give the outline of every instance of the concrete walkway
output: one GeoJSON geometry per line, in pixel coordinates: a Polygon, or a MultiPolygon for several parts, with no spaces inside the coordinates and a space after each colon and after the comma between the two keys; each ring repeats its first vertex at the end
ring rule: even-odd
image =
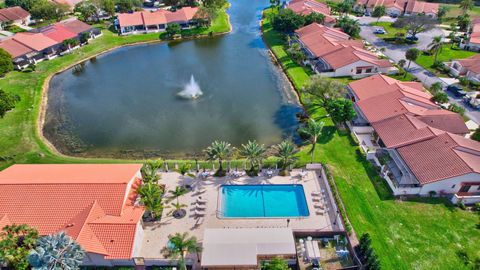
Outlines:
{"type": "MultiPolygon", "coordinates": [[[[431,30],[417,35],[419,39],[418,43],[414,45],[400,45],[388,43],[377,37],[373,32],[374,27],[367,24],[377,20],[375,18],[367,17],[357,18],[361,25],[361,31],[360,35],[362,38],[378,48],[384,48],[385,50],[383,53],[388,57],[397,63],[401,60],[405,58],[405,54],[408,49],[415,47],[421,50],[425,50],[434,36],[445,34],[444,30],[437,28],[431,30]]],[[[447,85],[444,81],[416,63],[412,62],[408,71],[411,74],[422,82],[426,87],[430,87],[433,83],[440,82],[445,88],[447,85]]],[[[480,112],[470,107],[465,105],[461,99],[456,98],[449,93],[448,92],[450,102],[461,106],[465,108],[465,115],[476,123],[480,123],[480,112]]],[[[384,17],[379,21],[390,21],[384,17]]]]}

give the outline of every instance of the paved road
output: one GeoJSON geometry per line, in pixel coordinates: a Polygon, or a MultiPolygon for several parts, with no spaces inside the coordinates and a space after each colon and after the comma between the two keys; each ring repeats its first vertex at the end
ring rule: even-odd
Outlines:
{"type": "MultiPolygon", "coordinates": [[[[384,54],[397,63],[402,59],[405,59],[405,52],[410,48],[415,47],[419,49],[424,50],[432,40],[432,37],[444,34],[443,29],[435,28],[427,32],[421,33],[416,36],[420,39],[416,45],[400,45],[387,43],[373,34],[374,27],[368,25],[368,24],[377,20],[376,18],[366,17],[361,18],[357,18],[361,25],[361,31],[360,35],[362,38],[378,48],[385,48],[384,54]]],[[[430,87],[434,82],[439,82],[446,87],[446,83],[427,70],[413,62],[412,62],[408,71],[414,76],[422,82],[425,86],[430,87]]],[[[480,124],[480,111],[474,109],[465,105],[462,100],[454,97],[448,93],[449,95],[450,103],[454,103],[464,107],[466,111],[465,115],[475,122],[480,124]]],[[[383,17],[380,21],[391,21],[394,19],[387,17],[383,17]]]]}

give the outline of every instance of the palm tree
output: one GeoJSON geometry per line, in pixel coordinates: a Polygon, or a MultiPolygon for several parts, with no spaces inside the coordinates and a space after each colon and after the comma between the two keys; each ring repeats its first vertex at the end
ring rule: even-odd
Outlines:
{"type": "Polygon", "coordinates": [[[226,175],[223,169],[223,161],[227,159],[231,156],[233,152],[233,148],[230,143],[223,141],[214,141],[211,145],[204,150],[207,156],[207,160],[211,161],[215,161],[218,160],[219,162],[219,168],[215,174],[217,176],[222,176],[226,175]]]}
{"type": "Polygon", "coordinates": [[[38,240],[36,248],[31,251],[28,258],[30,264],[33,270],[52,269],[74,270],[79,268],[85,256],[85,252],[77,242],[63,232],[59,232],[59,233],[42,237],[38,240]]]}
{"type": "Polygon", "coordinates": [[[453,49],[453,48],[456,43],[456,38],[457,32],[456,28],[450,32],[448,36],[448,37],[450,41],[451,47],[449,48],[453,49]]]}
{"type": "Polygon", "coordinates": [[[177,233],[174,235],[169,235],[169,241],[166,247],[162,248],[162,253],[168,258],[175,259],[179,259],[178,266],[180,270],[186,270],[185,257],[188,253],[196,253],[201,252],[201,248],[198,243],[195,236],[189,237],[188,233],[184,232],[183,234],[177,233]]]}
{"type": "Polygon", "coordinates": [[[184,211],[184,208],[188,207],[187,206],[186,204],[182,204],[177,201],[176,203],[171,203],[171,207],[173,208],[168,214],[168,215],[172,215],[172,213],[174,217],[179,218],[184,217],[186,213],[186,211],[184,211]],[[178,216],[174,214],[178,213],[178,216]]]}
{"type": "Polygon", "coordinates": [[[286,169],[287,171],[288,166],[294,163],[296,159],[295,155],[298,151],[292,141],[288,140],[284,140],[276,146],[277,153],[275,154],[280,158],[281,162],[282,174],[285,174],[286,169]]]}
{"type": "Polygon", "coordinates": [[[255,169],[256,166],[260,165],[264,157],[266,150],[265,146],[259,144],[254,140],[255,141],[250,141],[249,140],[247,144],[242,144],[242,147],[240,151],[240,155],[245,158],[249,161],[251,166],[250,171],[251,176],[257,176],[257,172],[255,169]]]}
{"type": "Polygon", "coordinates": [[[171,193],[172,197],[177,200],[177,205],[179,202],[179,197],[182,196],[187,193],[187,189],[183,186],[178,186],[173,190],[169,190],[169,193],[171,193]]]}
{"type": "Polygon", "coordinates": [[[433,53],[434,53],[434,63],[438,62],[437,61],[438,55],[442,50],[443,43],[442,41],[443,37],[441,36],[436,36],[434,37],[433,37],[432,41],[428,46],[429,50],[433,53]]]}
{"type": "Polygon", "coordinates": [[[161,167],[163,163],[162,160],[158,159],[159,160],[149,160],[144,163],[141,169],[141,173],[142,177],[144,183],[148,182],[152,182],[156,184],[160,178],[157,172],[161,167]]]}
{"type": "Polygon", "coordinates": [[[146,211],[150,212],[151,218],[154,219],[160,217],[163,211],[164,207],[162,200],[162,196],[163,192],[161,188],[156,184],[150,182],[145,184],[138,188],[138,193],[140,196],[140,201],[145,207],[146,211]]]}
{"type": "Polygon", "coordinates": [[[317,142],[319,137],[321,136],[324,124],[323,122],[316,122],[314,119],[310,118],[307,124],[299,130],[300,134],[301,134],[307,137],[308,143],[312,144],[311,145],[311,148],[309,152],[311,155],[311,161],[313,164],[314,158],[314,154],[317,142]]]}
{"type": "Polygon", "coordinates": [[[465,14],[468,12],[468,11],[473,9],[474,5],[474,1],[472,0],[462,0],[459,4],[459,6],[462,10],[464,15],[465,14]]]}

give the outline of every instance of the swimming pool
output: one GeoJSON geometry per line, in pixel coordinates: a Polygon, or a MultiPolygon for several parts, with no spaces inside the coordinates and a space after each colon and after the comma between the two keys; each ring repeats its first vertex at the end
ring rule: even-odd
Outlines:
{"type": "Polygon", "coordinates": [[[225,218],[269,218],[292,217],[304,217],[309,216],[309,212],[304,192],[303,185],[223,185],[220,189],[220,194],[219,203],[220,217],[225,218]]]}

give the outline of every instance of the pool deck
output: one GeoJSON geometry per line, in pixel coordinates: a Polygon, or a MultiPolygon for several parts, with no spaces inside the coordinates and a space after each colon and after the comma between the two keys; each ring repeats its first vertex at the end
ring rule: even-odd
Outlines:
{"type": "Polygon", "coordinates": [[[289,227],[294,231],[309,232],[326,232],[341,231],[339,216],[335,212],[330,196],[326,196],[323,204],[330,209],[327,214],[317,215],[311,193],[323,190],[328,194],[323,180],[319,178],[316,171],[307,171],[307,175],[303,179],[299,176],[300,170],[293,170],[290,176],[274,176],[270,178],[261,176],[252,178],[247,176],[235,179],[229,178],[213,178],[201,179],[184,176],[174,172],[162,173],[160,183],[166,184],[166,194],[177,186],[188,184],[194,186],[194,191],[180,197],[179,202],[187,205],[187,216],[181,219],[175,219],[166,215],[170,210],[166,209],[160,222],[144,223],[144,234],[142,246],[138,256],[147,259],[159,259],[163,258],[161,251],[168,241],[168,235],[178,233],[188,232],[190,236],[194,236],[202,243],[204,228],[246,228],[269,227],[287,227],[287,218],[245,218],[223,219],[217,217],[219,190],[220,186],[227,184],[297,184],[303,185],[310,216],[290,219],[289,227]],[[198,196],[207,201],[204,220],[201,225],[196,225],[197,220],[194,213],[195,203],[198,196]],[[195,188],[206,188],[205,192],[200,195],[195,195],[195,188]]]}

